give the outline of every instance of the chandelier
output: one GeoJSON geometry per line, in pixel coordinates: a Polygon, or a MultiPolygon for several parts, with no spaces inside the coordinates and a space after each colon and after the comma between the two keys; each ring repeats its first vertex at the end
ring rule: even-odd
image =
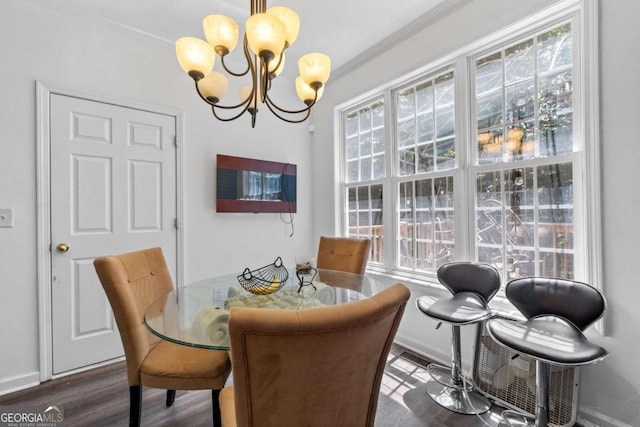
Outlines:
{"type": "Polygon", "coordinates": [[[298,62],[299,75],[295,81],[296,93],[306,107],[291,110],[280,107],[272,100],[269,94],[274,80],[284,68],[285,60],[284,51],[293,44],[297,37],[300,24],[299,16],[289,8],[277,6],[266,9],[266,0],[251,0],[251,15],[245,23],[245,33],[243,39],[243,49],[247,68],[239,72],[230,70],[225,62],[225,58],[237,45],[239,34],[239,27],[232,19],[222,15],[210,15],[204,18],[203,27],[206,41],[192,37],[182,37],[176,41],[176,50],[178,61],[183,70],[195,81],[196,91],[203,101],[210,105],[215,118],[222,121],[235,120],[247,112],[251,115],[251,124],[254,128],[256,117],[259,107],[266,105],[273,114],[286,122],[297,123],[306,120],[309,116],[311,108],[320,98],[330,74],[331,62],[329,57],[321,53],[310,53],[301,57],[298,62]],[[227,74],[236,77],[251,76],[251,85],[240,87],[240,102],[236,104],[224,105],[220,103],[226,94],[229,82],[225,75],[213,70],[217,54],[220,58],[221,66],[227,74]]]}

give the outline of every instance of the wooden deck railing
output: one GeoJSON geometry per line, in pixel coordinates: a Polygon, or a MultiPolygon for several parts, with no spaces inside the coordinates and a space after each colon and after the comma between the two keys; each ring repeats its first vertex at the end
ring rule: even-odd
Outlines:
{"type": "MultiPolygon", "coordinates": [[[[537,228],[539,247],[539,259],[530,261],[539,264],[539,275],[543,276],[565,278],[573,278],[573,255],[574,229],[573,224],[561,223],[538,223],[537,228]]],[[[410,223],[401,223],[400,228],[400,236],[406,236],[410,238],[400,243],[400,252],[402,256],[424,260],[435,260],[443,250],[450,250],[453,255],[454,241],[454,229],[452,220],[445,221],[427,222],[414,224],[410,223]],[[417,254],[411,244],[407,243],[414,237],[414,228],[417,241],[417,254]]],[[[367,236],[371,232],[371,252],[370,261],[378,263],[383,263],[384,246],[383,229],[381,225],[370,227],[353,227],[349,229],[349,235],[367,236]]],[[[513,249],[528,254],[534,254],[535,224],[522,222],[511,234],[513,249]]],[[[499,244],[502,242],[498,241],[491,244],[499,244]]]]}

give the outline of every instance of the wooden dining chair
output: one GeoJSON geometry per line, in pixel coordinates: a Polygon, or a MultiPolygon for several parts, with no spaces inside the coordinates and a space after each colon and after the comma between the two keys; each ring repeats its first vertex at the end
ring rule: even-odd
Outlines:
{"type": "Polygon", "coordinates": [[[303,310],[279,310],[239,307],[231,311],[229,325],[234,384],[221,390],[220,399],[223,427],[320,426],[373,426],[382,377],[387,357],[410,294],[408,288],[401,284],[396,284],[369,298],[349,303],[303,310]]]}
{"type": "Polygon", "coordinates": [[[317,258],[317,268],[321,269],[343,271],[358,274],[364,274],[370,254],[371,239],[359,238],[336,237],[320,236],[317,258]]]}
{"type": "Polygon", "coordinates": [[[146,310],[154,301],[173,290],[173,283],[161,249],[156,247],[120,255],[96,258],[93,264],[112,308],[124,348],[127,367],[127,374],[130,391],[130,426],[139,426],[141,417],[142,386],[167,389],[166,406],[172,406],[175,396],[175,390],[212,390],[213,416],[213,426],[220,426],[220,416],[218,396],[230,373],[230,360],[227,352],[188,347],[162,340],[149,332],[144,324],[143,317],[146,310]]]}

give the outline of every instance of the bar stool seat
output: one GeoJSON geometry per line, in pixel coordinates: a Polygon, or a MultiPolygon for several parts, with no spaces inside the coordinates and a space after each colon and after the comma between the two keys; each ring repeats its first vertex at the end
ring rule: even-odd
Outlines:
{"type": "Polygon", "coordinates": [[[491,313],[482,297],[472,292],[462,292],[449,298],[443,299],[435,299],[431,297],[421,297],[417,299],[417,303],[418,309],[427,315],[438,320],[449,323],[462,325],[479,322],[487,318],[491,313]]]}
{"type": "Polygon", "coordinates": [[[493,315],[487,304],[500,288],[500,275],[494,267],[487,264],[466,262],[456,262],[443,265],[438,271],[438,280],[452,293],[449,297],[439,298],[424,296],[416,300],[417,309],[435,320],[451,324],[452,363],[450,368],[432,363],[427,368],[428,376],[426,385],[429,396],[441,406],[452,411],[464,414],[479,414],[485,412],[491,407],[491,403],[479,392],[473,389],[472,381],[463,377],[461,363],[460,336],[460,326],[480,323],[493,315]]]}
{"type": "Polygon", "coordinates": [[[497,341],[509,347],[514,351],[549,363],[568,366],[588,364],[605,356],[608,352],[601,347],[590,342],[579,329],[567,320],[552,316],[546,316],[524,321],[518,323],[504,319],[492,319],[490,332],[497,341]]]}

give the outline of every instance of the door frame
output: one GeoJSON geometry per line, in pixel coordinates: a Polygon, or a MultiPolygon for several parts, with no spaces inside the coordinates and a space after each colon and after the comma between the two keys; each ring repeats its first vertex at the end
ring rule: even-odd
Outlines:
{"type": "MultiPolygon", "coordinates": [[[[73,90],[61,88],[36,80],[36,198],[37,202],[36,213],[36,245],[39,327],[40,382],[54,378],[52,363],[52,320],[51,299],[52,273],[51,257],[52,251],[51,232],[50,145],[50,103],[51,95],[63,95],[166,115],[174,117],[176,128],[176,225],[176,287],[182,286],[184,276],[183,265],[184,244],[183,221],[183,169],[184,113],[178,110],[146,104],[85,94],[73,90]]],[[[61,376],[87,369],[86,367],[59,375],[61,376]]]]}

